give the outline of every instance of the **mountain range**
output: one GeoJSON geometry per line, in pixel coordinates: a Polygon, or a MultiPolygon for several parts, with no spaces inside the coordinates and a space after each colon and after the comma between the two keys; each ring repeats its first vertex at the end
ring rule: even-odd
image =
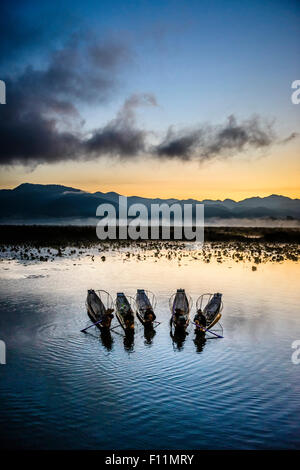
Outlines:
{"type": "MultiPolygon", "coordinates": [[[[99,192],[91,193],[70,187],[58,185],[45,185],[24,183],[13,189],[0,189],[0,200],[1,208],[0,219],[1,223],[8,223],[18,221],[36,221],[43,220],[82,219],[95,218],[98,205],[102,203],[112,203],[117,209],[119,194],[114,192],[99,192]]],[[[274,194],[267,197],[252,197],[237,202],[231,199],[219,200],[206,199],[202,200],[188,199],[184,200],[172,199],[146,198],[135,196],[128,197],[128,206],[135,203],[143,203],[149,208],[152,203],[160,204],[165,203],[169,205],[174,203],[187,204],[203,203],[205,207],[205,219],[217,218],[226,219],[234,218],[243,219],[265,218],[286,219],[300,219],[300,200],[274,194]]]]}

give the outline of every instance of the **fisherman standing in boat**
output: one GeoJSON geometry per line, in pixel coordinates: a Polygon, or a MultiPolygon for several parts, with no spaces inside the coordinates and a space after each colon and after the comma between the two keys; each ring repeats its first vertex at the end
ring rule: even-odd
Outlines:
{"type": "Polygon", "coordinates": [[[113,317],[114,319],[113,311],[115,310],[111,308],[109,308],[106,310],[105,321],[105,325],[106,327],[110,327],[111,321],[113,317]]]}
{"type": "Polygon", "coordinates": [[[155,320],[156,317],[153,311],[153,310],[150,306],[145,309],[144,320],[147,321],[151,322],[155,320]]]}
{"type": "Polygon", "coordinates": [[[176,307],[174,315],[175,317],[175,322],[177,326],[181,326],[183,327],[186,323],[186,319],[184,315],[184,311],[181,309],[176,307]]]}
{"type": "Polygon", "coordinates": [[[198,309],[198,310],[194,318],[194,323],[201,328],[197,328],[197,330],[203,331],[203,328],[206,328],[207,323],[206,318],[201,309],[198,309]]]}

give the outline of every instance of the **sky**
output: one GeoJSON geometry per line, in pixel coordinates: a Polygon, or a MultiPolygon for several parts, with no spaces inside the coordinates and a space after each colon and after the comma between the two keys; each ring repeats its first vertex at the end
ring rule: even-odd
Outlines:
{"type": "Polygon", "coordinates": [[[122,194],[155,197],[231,199],[239,200],[256,195],[282,194],[293,198],[300,197],[300,105],[291,103],[292,82],[300,78],[300,5],[298,1],[162,1],[91,1],[62,1],[2,0],[0,7],[0,78],[6,83],[6,105],[0,105],[0,188],[12,188],[24,182],[67,185],[89,191],[116,191],[122,194]]]}

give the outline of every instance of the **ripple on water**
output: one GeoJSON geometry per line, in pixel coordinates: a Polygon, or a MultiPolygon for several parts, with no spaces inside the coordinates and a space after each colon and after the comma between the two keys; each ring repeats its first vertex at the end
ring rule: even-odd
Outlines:
{"type": "Polygon", "coordinates": [[[10,280],[2,287],[0,329],[8,344],[9,362],[1,371],[0,392],[2,403],[0,425],[5,426],[8,442],[18,440],[25,449],[34,446],[54,448],[58,445],[64,448],[251,448],[299,448],[299,420],[300,406],[299,369],[291,363],[291,342],[300,335],[300,327],[297,321],[300,296],[293,265],[261,269],[254,273],[238,265],[229,270],[225,265],[206,267],[204,272],[195,261],[175,271],[170,263],[127,263],[125,271],[123,264],[102,263],[101,268],[91,269],[90,262],[83,261],[76,272],[64,269],[64,261],[43,272],[49,278],[38,277],[38,272],[30,272],[28,279],[10,280]],[[126,345],[120,329],[104,339],[97,328],[93,328],[86,334],[79,333],[88,323],[84,305],[86,287],[104,285],[115,293],[120,287],[120,272],[123,272],[122,289],[132,292],[136,286],[136,275],[145,276],[149,288],[158,292],[158,317],[162,322],[153,338],[145,338],[143,328],[137,323],[133,345],[126,345]],[[170,337],[169,325],[168,296],[175,288],[186,284],[195,299],[199,293],[216,288],[222,290],[226,299],[224,315],[224,339],[196,343],[192,327],[182,344],[170,337]],[[278,285],[282,292],[289,292],[286,313],[279,304],[278,285]],[[163,286],[158,278],[157,264],[163,271],[163,286]]]}

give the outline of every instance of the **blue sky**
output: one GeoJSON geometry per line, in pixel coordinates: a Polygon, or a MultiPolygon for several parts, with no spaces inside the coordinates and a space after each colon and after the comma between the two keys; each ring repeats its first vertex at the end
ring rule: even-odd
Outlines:
{"type": "MultiPolygon", "coordinates": [[[[300,4],[296,1],[189,1],[103,1],[45,1],[42,6],[30,1],[15,2],[16,12],[21,13],[24,23],[42,25],[44,30],[42,40],[29,45],[23,52],[23,60],[25,64],[43,61],[49,51],[56,45],[62,44],[71,33],[79,28],[96,31],[98,35],[126,43],[132,52],[131,62],[122,72],[122,84],[119,92],[110,103],[95,116],[91,105],[83,112],[92,125],[98,125],[97,121],[114,115],[115,111],[130,93],[141,92],[153,92],[161,108],[142,111],[143,122],[155,129],[172,124],[188,125],[202,121],[220,121],[230,114],[235,113],[243,117],[253,113],[261,113],[271,119],[275,119],[284,130],[300,117],[298,110],[290,104],[290,83],[299,76],[300,60],[299,54],[300,32],[299,24],[300,4]]],[[[21,50],[15,60],[13,66],[22,58],[21,50]]]]}
{"type": "MultiPolygon", "coordinates": [[[[158,154],[173,160],[174,156],[162,151],[166,146],[168,128],[173,128],[176,138],[193,137],[195,141],[184,155],[180,155],[181,161],[190,161],[192,155],[207,160],[207,149],[212,147],[211,141],[199,144],[199,134],[205,124],[224,127],[218,130],[212,126],[215,139],[219,138],[218,132],[226,129],[225,123],[228,116],[235,115],[240,130],[247,132],[241,123],[256,115],[266,124],[272,126],[278,142],[299,130],[299,107],[291,103],[291,83],[300,77],[300,3],[296,1],[199,1],[191,0],[157,1],[55,0],[39,2],[31,0],[2,0],[0,7],[0,78],[8,78],[7,89],[13,91],[23,106],[19,110],[17,102],[10,110],[8,102],[3,120],[6,124],[4,131],[8,136],[0,160],[6,165],[19,165],[19,180],[22,176],[21,166],[35,172],[36,165],[51,164],[53,169],[58,162],[70,160],[73,149],[100,148],[99,158],[104,160],[103,148],[107,150],[107,125],[114,121],[114,132],[121,130],[122,134],[110,152],[123,160],[131,157],[130,150],[145,157],[145,161],[158,154]],[[128,121],[116,122],[117,113],[131,96],[144,94],[156,98],[156,106],[145,106],[145,101],[131,108],[135,121],[131,124],[130,133],[135,132],[140,145],[120,150],[120,140],[124,139],[124,130],[128,128],[128,121]],[[68,60],[72,59],[72,46],[81,58],[71,71],[75,75],[65,78],[57,67],[50,83],[48,70],[57,51],[68,49],[68,60]],[[95,43],[104,45],[108,54],[100,63],[103,73],[83,64],[90,39],[95,43]],[[73,108],[84,123],[79,134],[68,121],[65,111],[61,111],[62,104],[73,108]],[[41,139],[36,138],[37,146],[22,150],[32,141],[25,116],[30,116],[35,111],[32,129],[41,128],[41,139]],[[72,143],[66,157],[60,154],[65,142],[57,131],[65,130],[66,122],[72,143]],[[93,74],[98,72],[107,84],[98,90],[93,84],[93,74]],[[55,128],[44,146],[45,134],[52,126],[53,112],[55,117],[55,128]],[[74,79],[81,86],[82,98],[72,88],[74,79]],[[116,56],[114,65],[106,63],[109,55],[116,56]],[[31,84],[33,89],[25,96],[25,87],[31,84]],[[85,97],[90,86],[93,99],[85,97]],[[116,53],[109,44],[113,44],[122,51],[116,53]],[[37,80],[38,73],[42,77],[40,86],[37,80]],[[47,82],[51,88],[47,97],[47,82]],[[153,152],[152,144],[158,146],[153,152]],[[147,131],[147,140],[142,133],[147,131]],[[192,135],[196,128],[197,137],[192,135]],[[56,140],[61,144],[57,149],[56,140]]],[[[269,135],[265,135],[263,147],[268,148],[274,143],[269,135]]],[[[249,145],[252,136],[243,147],[232,145],[238,153],[249,145]]],[[[294,163],[296,143],[289,153],[294,163]]],[[[252,151],[256,155],[259,146],[256,138],[252,151]]],[[[79,161],[90,161],[90,154],[79,161]]],[[[219,158],[223,151],[219,152],[211,158],[219,158]]],[[[11,172],[9,176],[9,185],[13,184],[11,172]]]]}
{"type": "MultiPolygon", "coordinates": [[[[204,1],[130,2],[102,2],[92,22],[112,34],[122,37],[134,46],[134,62],[127,78],[125,92],[150,91],[155,94],[162,109],[143,112],[145,123],[157,129],[174,123],[188,125],[201,121],[220,121],[233,112],[241,116],[257,113],[276,119],[279,129],[294,125],[294,120],[299,120],[299,112],[289,101],[291,80],[299,76],[300,53],[299,2],[252,2],[204,1]]],[[[94,11],[91,5],[87,11],[79,6],[82,15],[89,19],[89,13],[94,11]]]]}
{"type": "MultiPolygon", "coordinates": [[[[133,42],[137,62],[128,78],[128,91],[144,90],[153,92],[163,109],[162,117],[155,113],[154,123],[166,125],[175,122],[188,124],[201,120],[219,120],[234,112],[244,116],[258,111],[275,118],[286,111],[286,117],[290,123],[299,115],[286,98],[290,95],[290,82],[299,75],[300,61],[299,47],[300,39],[299,16],[300,5],[296,2],[252,2],[204,1],[138,2],[103,2],[94,21],[115,34],[126,37],[133,42]]],[[[81,11],[88,16],[89,11],[81,11]]]]}

